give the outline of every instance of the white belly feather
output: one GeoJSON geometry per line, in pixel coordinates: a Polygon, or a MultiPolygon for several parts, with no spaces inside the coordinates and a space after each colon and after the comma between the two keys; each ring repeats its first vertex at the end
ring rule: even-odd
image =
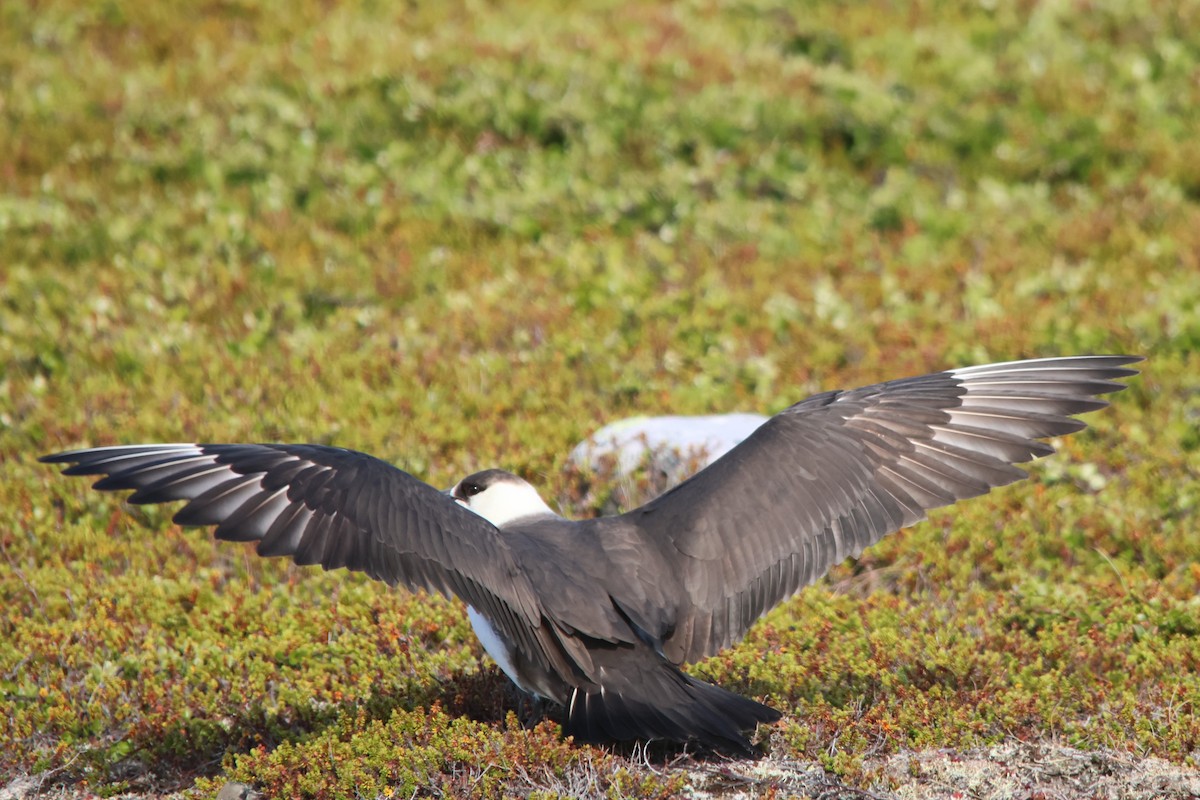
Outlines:
{"type": "Polygon", "coordinates": [[[517,677],[515,666],[512,659],[512,649],[508,643],[503,640],[494,627],[486,618],[472,607],[468,605],[467,610],[468,618],[477,637],[488,654],[517,686],[524,689],[517,677]]]}

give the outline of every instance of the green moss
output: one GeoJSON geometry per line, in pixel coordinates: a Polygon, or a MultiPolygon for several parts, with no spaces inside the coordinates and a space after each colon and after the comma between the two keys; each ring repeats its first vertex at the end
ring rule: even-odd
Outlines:
{"type": "Polygon", "coordinates": [[[635,754],[563,744],[552,723],[527,731],[507,718],[520,705],[474,643],[459,604],[391,591],[358,577],[293,569],[169,524],[170,510],[131,508],[34,463],[37,454],[80,444],[167,440],[330,442],[379,454],[439,486],[480,467],[505,466],[530,477],[572,514],[594,514],[616,496],[653,490],[650,475],[621,486],[562,470],[566,452],[599,425],[629,414],[777,411],[813,391],[991,359],[1098,351],[1147,352],[1146,374],[1023,484],[971,502],[880,544],[768,617],[742,645],[693,669],[786,711],[767,748],[869,784],[864,754],[915,748],[961,748],[1018,737],[1195,760],[1200,540],[1196,537],[1200,237],[1196,7],[1040,7],[811,5],[802,16],[771,1],[730,4],[538,3],[386,9],[374,4],[214,4],[181,16],[152,3],[65,4],[0,10],[0,462],[0,775],[41,771],[101,793],[189,787],[199,796],[236,777],[280,795],[673,795],[690,779],[667,758],[652,771],[635,754]]]}

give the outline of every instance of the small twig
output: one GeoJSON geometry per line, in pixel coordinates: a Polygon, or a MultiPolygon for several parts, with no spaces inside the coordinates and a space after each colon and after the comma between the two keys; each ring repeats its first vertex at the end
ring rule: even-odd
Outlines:
{"type": "Polygon", "coordinates": [[[1103,550],[1097,546],[1092,548],[1106,561],[1117,577],[1123,592],[1126,596],[1132,596],[1141,601],[1141,598],[1131,592],[1128,584],[1124,576],[1112,558],[1103,550]]]}

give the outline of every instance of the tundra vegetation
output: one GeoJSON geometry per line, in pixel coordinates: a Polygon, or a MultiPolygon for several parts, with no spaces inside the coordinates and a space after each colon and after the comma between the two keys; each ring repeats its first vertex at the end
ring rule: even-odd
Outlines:
{"type": "Polygon", "coordinates": [[[252,0],[191,5],[66,1],[0,5],[0,792],[211,795],[232,779],[279,797],[748,794],[940,791],[930,754],[1087,753],[1135,773],[1148,763],[1186,783],[1200,757],[1200,432],[1200,2],[787,4],[778,0],[379,3],[252,0]],[[617,490],[613,477],[564,469],[570,448],[601,424],[635,414],[777,411],[813,392],[991,360],[1093,352],[1142,352],[1146,372],[1020,484],[962,504],[879,544],[769,615],[741,645],[691,669],[784,710],[784,721],[761,732],[761,764],[698,760],[672,749],[582,747],[561,740],[552,715],[538,725],[473,638],[460,603],[390,590],[356,575],[300,569],[170,523],[170,509],[132,508],[34,461],[64,447],[150,441],[314,441],[370,451],[439,486],[490,465],[519,471],[568,515],[596,514],[617,490]]]}

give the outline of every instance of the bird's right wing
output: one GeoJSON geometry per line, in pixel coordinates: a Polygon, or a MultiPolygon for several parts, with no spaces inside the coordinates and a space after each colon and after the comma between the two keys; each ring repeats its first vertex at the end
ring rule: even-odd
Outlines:
{"type": "Polygon", "coordinates": [[[1054,452],[1039,439],[1067,434],[1086,427],[1072,416],[1108,405],[1095,397],[1125,388],[1117,380],[1137,373],[1124,366],[1142,359],[1128,356],[1087,356],[1010,362],[954,370],[811,397],[776,415],[731,451],[671,491],[622,517],[676,564],[685,597],[672,630],[662,631],[664,653],[678,664],[706,657],[740,639],[759,616],[826,572],[832,566],[896,530],[925,518],[925,512],[1021,479],[1026,473],[1013,465],[1054,452]]]}

